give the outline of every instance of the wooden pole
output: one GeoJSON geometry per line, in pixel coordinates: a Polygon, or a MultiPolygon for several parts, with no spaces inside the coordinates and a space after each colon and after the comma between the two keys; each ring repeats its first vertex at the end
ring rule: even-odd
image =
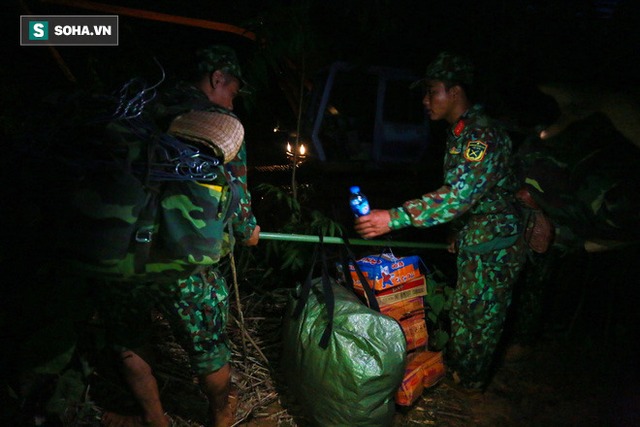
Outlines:
{"type": "MultiPolygon", "coordinates": [[[[57,49],[53,46],[48,45],[48,49],[54,59],[56,63],[63,73],[69,82],[76,83],[77,81],[75,77],[57,49]]],[[[23,0],[20,0],[20,5],[25,14],[29,15],[33,14],[31,12],[23,0]]]]}
{"type": "Polygon", "coordinates": [[[144,19],[207,29],[236,34],[254,41],[256,40],[256,34],[245,29],[229,24],[201,19],[178,16],[162,13],[120,6],[106,4],[82,0],[40,0],[43,2],[107,13],[129,16],[144,19]]]}

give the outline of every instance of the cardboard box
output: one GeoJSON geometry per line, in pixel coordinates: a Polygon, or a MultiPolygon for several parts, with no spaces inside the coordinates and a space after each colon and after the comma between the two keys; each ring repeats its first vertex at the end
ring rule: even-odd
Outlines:
{"type": "Polygon", "coordinates": [[[425,350],[418,350],[408,354],[407,359],[407,363],[401,385],[396,393],[395,400],[398,405],[405,406],[410,406],[418,399],[425,389],[433,386],[444,377],[446,372],[443,360],[442,352],[433,352],[425,350]]]}
{"type": "Polygon", "coordinates": [[[425,351],[423,356],[424,360],[422,364],[423,374],[423,386],[427,388],[431,387],[438,383],[446,374],[446,368],[444,364],[442,352],[435,352],[425,351]]]}
{"type": "Polygon", "coordinates": [[[425,276],[419,276],[419,277],[401,285],[391,288],[387,290],[375,293],[378,303],[380,307],[408,300],[417,297],[423,297],[427,295],[426,280],[425,276]]]}
{"type": "Polygon", "coordinates": [[[396,303],[384,305],[380,307],[380,312],[399,321],[417,314],[424,313],[424,300],[422,296],[411,298],[396,303]]]}
{"type": "MultiPolygon", "coordinates": [[[[367,256],[357,261],[358,265],[369,282],[374,291],[380,291],[397,286],[412,280],[422,275],[420,268],[421,259],[417,256],[413,256],[397,258],[391,254],[383,254],[379,256],[367,256]]],[[[362,284],[353,265],[349,265],[349,270],[354,283],[354,288],[358,289],[362,289],[362,284]]]]}
{"type": "Polygon", "coordinates": [[[405,406],[411,406],[420,396],[424,389],[423,380],[424,372],[422,368],[422,362],[417,358],[415,353],[412,353],[407,356],[407,363],[402,382],[395,396],[395,400],[398,405],[405,406]]]}
{"type": "Polygon", "coordinates": [[[424,311],[420,314],[416,314],[399,322],[405,334],[407,345],[407,351],[425,347],[428,342],[428,333],[424,315],[424,311]]]}
{"type": "MultiPolygon", "coordinates": [[[[401,302],[418,297],[422,297],[427,295],[426,280],[425,276],[421,276],[398,286],[392,287],[382,291],[373,291],[380,307],[382,307],[401,302]]],[[[354,290],[360,295],[366,297],[366,295],[361,287],[360,289],[354,287],[354,290]]]]}

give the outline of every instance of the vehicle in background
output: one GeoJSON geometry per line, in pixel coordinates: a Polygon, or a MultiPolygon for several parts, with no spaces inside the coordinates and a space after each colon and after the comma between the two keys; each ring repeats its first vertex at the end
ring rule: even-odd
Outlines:
{"type": "Polygon", "coordinates": [[[420,101],[422,94],[418,91],[409,89],[410,83],[418,79],[410,70],[378,66],[363,67],[343,62],[335,62],[318,73],[315,78],[309,102],[305,111],[305,133],[309,136],[312,153],[321,163],[366,163],[378,166],[391,163],[416,163],[422,158],[429,143],[429,124],[420,101]]]}

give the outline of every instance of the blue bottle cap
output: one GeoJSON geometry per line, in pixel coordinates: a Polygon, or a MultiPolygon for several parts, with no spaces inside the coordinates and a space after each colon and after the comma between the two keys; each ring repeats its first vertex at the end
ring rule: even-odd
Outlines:
{"type": "Polygon", "coordinates": [[[350,192],[352,193],[356,193],[360,192],[360,190],[359,186],[354,186],[350,187],[350,192]]]}

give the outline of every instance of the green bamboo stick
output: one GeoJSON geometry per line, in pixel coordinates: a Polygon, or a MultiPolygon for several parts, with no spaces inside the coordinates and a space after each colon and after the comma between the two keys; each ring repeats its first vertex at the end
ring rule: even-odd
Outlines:
{"type": "MultiPolygon", "coordinates": [[[[449,245],[442,243],[412,242],[403,241],[383,240],[349,239],[349,243],[353,245],[368,246],[402,247],[407,248],[440,249],[446,249],[449,245]]],[[[307,243],[319,243],[319,236],[311,235],[291,234],[267,232],[260,231],[260,239],[285,241],[307,243]]],[[[327,236],[323,238],[323,242],[329,244],[343,244],[344,240],[340,237],[327,236]]]]}

